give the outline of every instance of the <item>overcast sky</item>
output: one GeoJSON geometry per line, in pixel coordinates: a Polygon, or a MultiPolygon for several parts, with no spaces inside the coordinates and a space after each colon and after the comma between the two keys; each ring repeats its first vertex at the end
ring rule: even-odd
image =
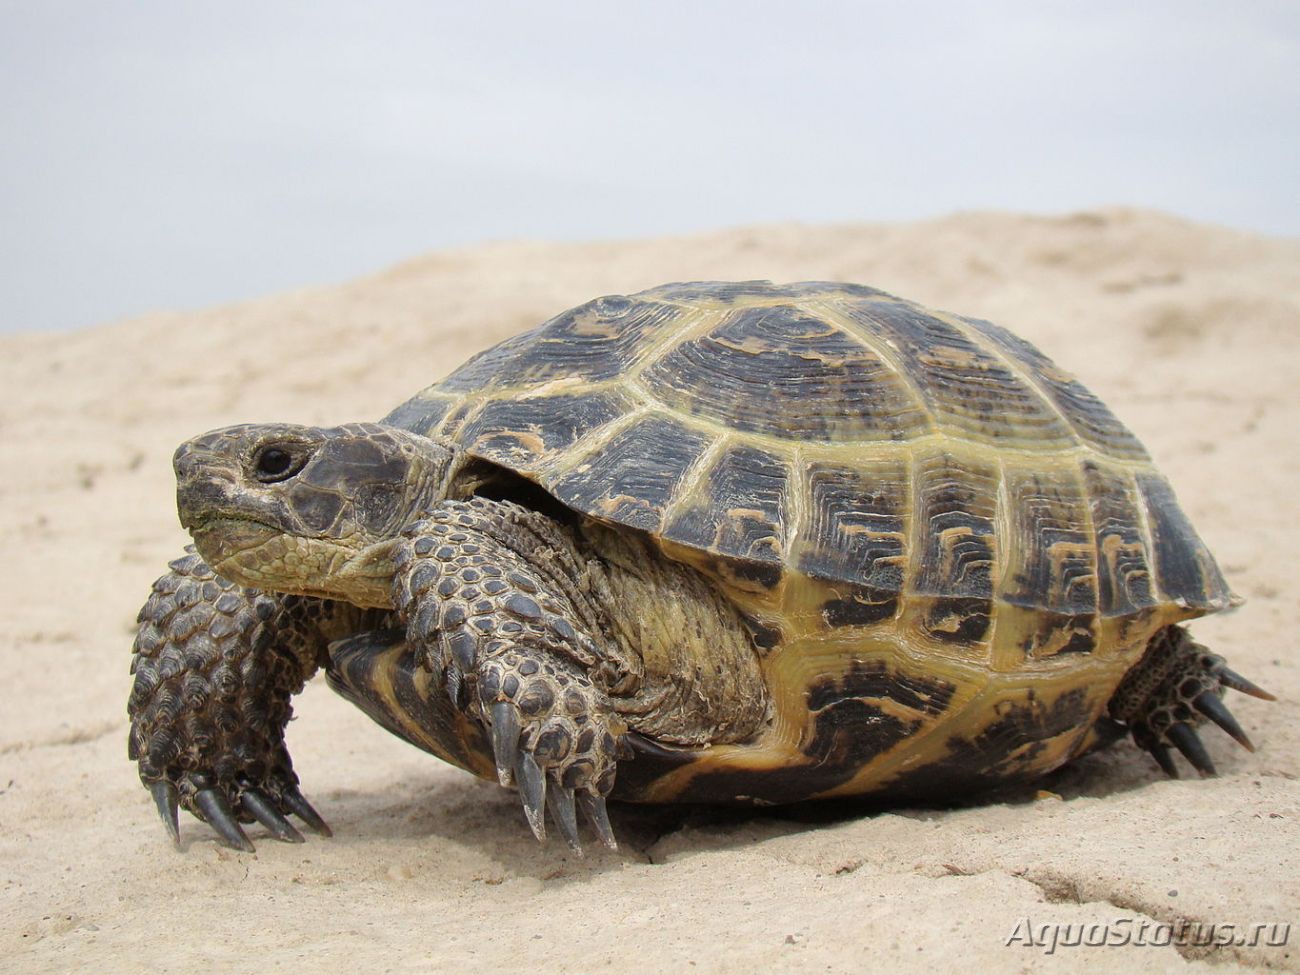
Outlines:
{"type": "Polygon", "coordinates": [[[505,238],[583,239],[653,235],[769,221],[901,220],[981,207],[1056,212],[1113,203],[1158,207],[1186,216],[1276,234],[1300,236],[1300,3],[1151,0],[1143,2],[650,2],[187,2],[148,0],[0,0],[0,330],[82,326],[159,308],[187,308],[352,277],[435,248],[505,238]]]}

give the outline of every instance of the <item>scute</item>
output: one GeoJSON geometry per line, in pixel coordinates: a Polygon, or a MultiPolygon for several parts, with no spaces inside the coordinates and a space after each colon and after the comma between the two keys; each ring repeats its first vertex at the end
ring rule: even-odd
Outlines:
{"type": "Polygon", "coordinates": [[[1056,410],[998,356],[984,348],[956,326],[916,306],[901,302],[876,300],[848,304],[848,315],[870,334],[898,350],[907,374],[911,376],[932,417],[944,428],[960,435],[992,441],[1007,440],[1032,442],[1039,450],[1046,446],[1068,447],[1075,438],[1056,410]]]}
{"type": "Polygon", "coordinates": [[[494,458],[497,462],[519,472],[531,472],[545,459],[570,446],[589,431],[618,419],[634,407],[634,401],[616,387],[547,396],[489,400],[459,425],[456,432],[457,439],[474,453],[494,458]]]}
{"type": "Polygon", "coordinates": [[[543,325],[489,349],[469,360],[439,384],[446,391],[477,393],[506,388],[537,387],[550,382],[591,383],[618,378],[629,369],[644,338],[666,326],[674,328],[682,313],[674,306],[656,301],[636,301],[620,295],[597,299],[558,315],[543,325]]]}
{"type": "Polygon", "coordinates": [[[763,588],[775,587],[782,577],[786,558],[788,511],[791,472],[789,458],[753,446],[734,446],[721,452],[699,482],[694,494],[679,501],[663,533],[665,538],[689,546],[701,548],[713,555],[727,555],[750,568],[742,575],[763,588]]]}
{"type": "Polygon", "coordinates": [[[1030,344],[989,323],[932,311],[873,289],[832,283],[694,282],[591,301],[478,356],[389,415],[391,422],[458,441],[469,453],[524,475],[576,511],[661,538],[671,552],[716,575],[730,589],[806,601],[800,607],[770,610],[833,630],[873,627],[907,610],[910,625],[938,646],[974,647],[1003,625],[1018,634],[1025,659],[1089,651],[1100,626],[1160,610],[1172,620],[1224,608],[1232,598],[1213,560],[1137,441],[1090,392],[1030,344]],[[793,576],[815,581],[821,590],[783,585],[793,576]]]}
{"type": "Polygon", "coordinates": [[[797,564],[801,571],[815,578],[852,580],[852,587],[839,587],[822,608],[823,621],[830,627],[873,623],[894,616],[907,574],[905,557],[910,504],[909,473],[904,458],[893,455],[875,463],[854,466],[824,461],[809,462],[804,474],[808,487],[807,526],[803,533],[804,543],[797,564]]]}
{"type": "Polygon", "coordinates": [[[1142,461],[1149,460],[1147,453],[1135,436],[1125,428],[1104,404],[1072,376],[1062,370],[1034,346],[1004,328],[983,320],[964,318],[963,322],[987,337],[1013,361],[1026,368],[1079,437],[1090,445],[1107,454],[1125,459],[1142,461]]]}
{"type": "Polygon", "coordinates": [[[546,486],[566,505],[608,521],[653,533],[661,532],[666,511],[679,485],[703,454],[709,442],[706,436],[665,415],[648,414],[595,449],[569,469],[558,473],[546,486]]]}
{"type": "Polygon", "coordinates": [[[821,315],[814,308],[794,303],[736,308],[727,312],[717,326],[679,343],[645,369],[639,380],[658,401],[673,409],[737,430],[797,441],[846,442],[856,440],[900,440],[926,432],[928,419],[906,384],[880,356],[850,332],[821,315]]]}

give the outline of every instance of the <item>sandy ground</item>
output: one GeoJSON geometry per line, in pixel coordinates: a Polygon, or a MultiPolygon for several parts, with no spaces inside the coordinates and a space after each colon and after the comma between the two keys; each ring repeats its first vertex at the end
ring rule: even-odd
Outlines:
{"type": "Polygon", "coordinates": [[[668,240],[591,245],[507,244],[429,255],[365,280],[196,313],[160,314],[69,335],[22,335],[0,339],[0,580],[5,596],[0,658],[0,967],[8,971],[679,971],[1081,971],[1104,963],[1114,971],[1300,969],[1300,929],[1286,946],[1033,947],[1006,940],[1025,924],[1111,922],[1112,941],[1154,922],[1300,922],[1300,678],[1294,646],[1300,423],[1300,242],[1263,239],[1144,212],[1104,211],[1050,219],[983,213],[899,226],[765,227],[668,240]],[[589,297],[683,279],[750,278],[853,280],[1013,327],[1078,374],[1145,440],[1247,606],[1195,625],[1194,632],[1281,699],[1271,704],[1237,696],[1232,707],[1261,748],[1252,756],[1216,733],[1206,734],[1220,779],[1168,781],[1129,744],[1086,760],[1009,803],[812,821],[621,807],[612,812],[623,849],[575,858],[556,842],[541,848],[526,831],[516,798],[393,739],[317,681],[305,691],[288,738],[307,793],[335,828],[336,838],[284,846],[254,829],[255,856],[218,848],[205,826],[185,817],[183,854],[173,851],[125,753],[129,650],[135,614],[153,579],[185,542],[174,515],[169,455],[183,437],[245,419],[331,422],[376,417],[477,350],[589,297]]]}

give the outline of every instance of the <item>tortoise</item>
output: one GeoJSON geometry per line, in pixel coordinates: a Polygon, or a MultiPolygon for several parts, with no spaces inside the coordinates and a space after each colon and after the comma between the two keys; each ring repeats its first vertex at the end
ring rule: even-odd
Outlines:
{"type": "Polygon", "coordinates": [[[240,823],[260,822],[278,840],[302,841],[288,814],[327,836],[328,827],[302,794],[283,738],[293,696],[315,672],[392,733],[454,765],[518,790],[528,826],[543,840],[548,820],[579,851],[578,809],[604,844],[615,846],[605,801],[777,804],[856,795],[886,803],[943,801],[1039,776],[1128,734],[1174,777],[1176,748],[1202,776],[1216,770],[1195,729],[1207,719],[1253,747],[1221,700],[1226,688],[1271,698],[1191,638],[1182,623],[1239,603],[1142,445],[1091,392],[1025,340],[987,321],[935,311],[868,287],[841,283],[696,282],[595,299],[481,353],[383,418],[325,429],[281,423],[227,427],[189,440],[175,452],[179,516],[194,542],[157,582],[140,613],[132,669],[130,753],[175,843],[181,806],[205,820],[228,846],[253,849],[240,823]]]}

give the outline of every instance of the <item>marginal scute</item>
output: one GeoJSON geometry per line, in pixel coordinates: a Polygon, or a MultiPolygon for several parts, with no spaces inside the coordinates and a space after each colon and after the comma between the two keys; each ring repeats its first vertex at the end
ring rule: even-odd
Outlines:
{"type": "Polygon", "coordinates": [[[786,525],[790,471],[789,459],[755,447],[737,446],[723,451],[704,474],[700,483],[688,496],[674,504],[663,532],[666,539],[736,560],[744,577],[768,589],[780,581],[786,553],[786,525]]]}
{"type": "Polygon", "coordinates": [[[893,616],[904,588],[907,553],[906,535],[910,485],[908,468],[901,456],[889,456],[851,466],[815,460],[805,465],[809,510],[797,567],[807,575],[832,582],[835,595],[822,606],[823,623],[832,628],[873,623],[893,616]]]}
{"type": "Polygon", "coordinates": [[[790,440],[836,442],[902,439],[925,432],[928,421],[904,382],[869,346],[810,308],[793,303],[734,309],[715,327],[701,335],[683,340],[643,371],[639,380],[662,404],[732,429],[790,440]]]}
{"type": "Polygon", "coordinates": [[[919,458],[916,471],[916,504],[914,536],[916,540],[919,563],[914,591],[931,602],[925,623],[931,635],[940,640],[965,643],[982,640],[991,622],[994,569],[999,556],[995,525],[1000,477],[996,469],[983,462],[944,451],[919,458]]]}
{"type": "Polygon", "coordinates": [[[578,438],[618,418],[633,408],[634,401],[627,394],[616,389],[603,389],[596,391],[491,400],[466,421],[458,433],[458,440],[475,454],[521,472],[531,471],[541,460],[572,445],[578,438]]]}
{"type": "Polygon", "coordinates": [[[1152,539],[1159,587],[1165,599],[1194,610],[1211,611],[1223,609],[1231,605],[1231,593],[1217,565],[1181,509],[1168,482],[1158,474],[1151,472],[1137,475],[1137,483],[1144,500],[1152,539]]]}
{"type": "Polygon", "coordinates": [[[552,488],[556,496],[565,504],[603,520],[651,532],[661,532],[665,511],[681,481],[707,448],[708,438],[666,415],[652,414],[641,418],[606,442],[594,447],[592,452],[574,460],[554,481],[552,488]]]}
{"type": "Polygon", "coordinates": [[[443,419],[452,408],[457,405],[457,400],[443,395],[426,395],[422,393],[402,404],[387,415],[382,422],[389,425],[414,432],[421,435],[428,435],[441,427],[443,419]]]}

